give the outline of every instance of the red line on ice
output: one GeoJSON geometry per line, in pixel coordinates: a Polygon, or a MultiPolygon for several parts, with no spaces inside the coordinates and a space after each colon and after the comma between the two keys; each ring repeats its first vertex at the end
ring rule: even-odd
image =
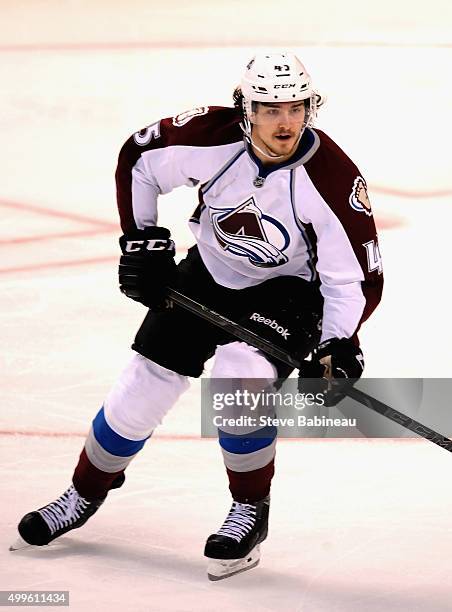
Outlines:
{"type": "MultiPolygon", "coordinates": [[[[61,42],[51,43],[42,42],[30,43],[12,43],[0,45],[0,52],[21,52],[30,53],[38,51],[58,52],[71,51],[81,52],[106,51],[118,51],[177,48],[188,49],[200,49],[208,47],[234,48],[238,44],[233,42],[216,41],[208,40],[201,42],[194,40],[190,41],[182,40],[157,40],[153,41],[129,41],[117,42],[113,41],[101,42],[73,42],[65,43],[61,42]]],[[[374,41],[336,41],[325,41],[321,43],[321,47],[341,47],[352,48],[375,47],[417,48],[421,47],[434,48],[452,48],[452,43],[448,42],[422,43],[413,43],[374,41]]],[[[287,46],[299,45],[299,40],[288,40],[281,40],[280,45],[287,46]]],[[[315,40],[304,40],[303,46],[319,46],[319,42],[315,40]]],[[[257,40],[251,45],[254,47],[267,46],[257,40]]],[[[278,42],[274,42],[273,46],[278,46],[278,42]]]]}
{"type": "Polygon", "coordinates": [[[56,218],[62,218],[77,222],[87,223],[101,227],[105,229],[115,229],[119,232],[119,225],[76,213],[27,204],[22,202],[16,202],[5,200],[0,200],[0,206],[28,212],[39,214],[56,218]]]}
{"type": "MultiPolygon", "coordinates": [[[[39,264],[33,264],[7,268],[0,268],[0,274],[20,273],[30,271],[36,271],[56,268],[75,267],[80,266],[93,265],[110,262],[119,263],[119,254],[117,255],[111,255],[100,257],[74,260],[46,262],[39,264]]],[[[177,249],[179,254],[183,254],[187,251],[187,247],[181,247],[177,249]]]]}
{"type": "Polygon", "coordinates": [[[452,195],[452,190],[450,189],[435,190],[429,191],[423,191],[419,190],[413,191],[382,186],[374,185],[369,185],[370,192],[380,193],[386,195],[390,195],[403,198],[413,198],[417,199],[428,198],[435,198],[448,197],[452,195]]]}
{"type": "Polygon", "coordinates": [[[85,237],[94,235],[119,233],[118,228],[99,227],[99,228],[90,230],[90,229],[85,230],[61,232],[57,233],[42,234],[31,236],[18,237],[5,240],[0,240],[0,246],[4,245],[21,244],[34,242],[55,239],[60,239],[78,237],[85,237]]]}
{"type": "MultiPolygon", "coordinates": [[[[74,432],[52,431],[45,430],[41,431],[38,430],[34,431],[26,430],[0,429],[0,436],[21,436],[33,438],[45,437],[46,438],[86,438],[88,434],[88,431],[84,432],[74,432]]],[[[189,440],[197,441],[205,439],[198,435],[184,434],[156,434],[154,439],[165,440],[189,440]]]]}
{"type": "Polygon", "coordinates": [[[103,256],[105,257],[100,257],[81,260],[75,260],[61,261],[47,262],[39,264],[34,264],[5,268],[0,268],[0,274],[18,273],[21,272],[42,270],[56,268],[72,267],[97,264],[114,261],[118,262],[118,256],[103,256]]]}
{"type": "MultiPolygon", "coordinates": [[[[304,444],[309,443],[326,442],[331,443],[335,442],[339,443],[348,442],[369,444],[374,443],[386,442],[401,443],[405,444],[409,443],[426,444],[425,440],[414,435],[413,437],[403,438],[304,438],[279,438],[278,444],[285,443],[300,443],[304,444]]],[[[85,439],[89,432],[70,432],[48,431],[49,430],[40,431],[0,429],[0,436],[11,437],[21,436],[31,438],[80,438],[85,439]]],[[[186,434],[160,434],[157,432],[153,437],[154,440],[171,442],[176,441],[193,441],[218,440],[214,437],[201,437],[200,435],[186,434]]]]}

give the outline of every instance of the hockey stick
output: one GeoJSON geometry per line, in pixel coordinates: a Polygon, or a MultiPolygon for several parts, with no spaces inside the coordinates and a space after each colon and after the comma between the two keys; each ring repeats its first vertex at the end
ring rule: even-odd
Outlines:
{"type": "MultiPolygon", "coordinates": [[[[167,295],[174,303],[200,317],[221,328],[226,332],[281,361],[290,365],[295,369],[300,369],[302,363],[283,350],[240,325],[175,290],[170,288],[167,295]]],[[[351,398],[374,411],[452,453],[452,440],[439,433],[360,390],[353,387],[347,390],[347,395],[351,398]]]]}

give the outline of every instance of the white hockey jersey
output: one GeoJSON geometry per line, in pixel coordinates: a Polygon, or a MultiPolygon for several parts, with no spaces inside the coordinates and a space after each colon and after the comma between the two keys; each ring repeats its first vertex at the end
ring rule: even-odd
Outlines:
{"type": "Polygon", "coordinates": [[[309,281],[319,282],[324,301],[322,341],[332,337],[353,337],[361,324],[371,313],[380,301],[383,283],[382,267],[375,226],[364,180],[356,166],[334,142],[320,130],[307,128],[293,157],[285,163],[264,166],[244,140],[237,108],[201,107],[174,117],[161,120],[134,134],[121,149],[116,175],[118,204],[123,232],[157,224],[157,197],[181,185],[198,186],[199,203],[190,223],[203,261],[217,283],[227,287],[239,289],[257,284],[276,276],[299,276],[309,281]]]}

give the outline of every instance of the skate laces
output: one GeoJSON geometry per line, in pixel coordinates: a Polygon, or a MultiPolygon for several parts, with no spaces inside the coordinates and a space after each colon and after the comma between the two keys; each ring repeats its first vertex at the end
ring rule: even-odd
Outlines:
{"type": "Polygon", "coordinates": [[[80,519],[86,509],[91,504],[87,500],[80,496],[72,484],[58,499],[38,511],[50,529],[52,535],[58,530],[68,526],[80,519]]]}
{"type": "Polygon", "coordinates": [[[256,514],[256,506],[251,504],[245,504],[234,501],[230,511],[221,528],[217,533],[217,535],[223,535],[232,538],[238,542],[250,532],[255,524],[256,514]]]}

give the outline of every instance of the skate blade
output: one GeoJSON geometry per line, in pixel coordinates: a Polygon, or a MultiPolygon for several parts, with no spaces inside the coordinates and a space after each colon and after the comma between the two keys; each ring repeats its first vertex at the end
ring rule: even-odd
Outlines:
{"type": "Polygon", "coordinates": [[[220,559],[209,559],[207,570],[209,580],[214,581],[221,580],[242,572],[252,569],[258,565],[260,560],[260,550],[258,544],[246,557],[239,559],[230,559],[226,560],[220,559]]]}
{"type": "Polygon", "coordinates": [[[19,536],[13,544],[9,547],[9,551],[15,551],[27,548],[29,548],[33,545],[31,545],[24,540],[23,539],[23,538],[19,536]]]}

